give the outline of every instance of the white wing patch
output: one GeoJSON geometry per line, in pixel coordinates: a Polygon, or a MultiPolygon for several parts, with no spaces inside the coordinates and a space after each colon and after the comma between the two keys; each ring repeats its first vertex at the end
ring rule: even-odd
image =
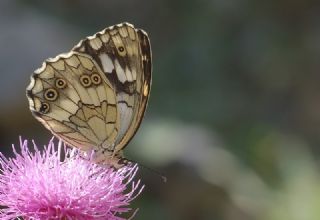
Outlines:
{"type": "Polygon", "coordinates": [[[111,73],[114,68],[114,67],[113,63],[111,59],[106,53],[103,53],[99,55],[100,60],[102,64],[103,69],[105,73],[111,73]]]}
{"type": "MultiPolygon", "coordinates": [[[[131,107],[130,109],[125,103],[118,103],[120,115],[120,123],[121,125],[119,133],[119,137],[125,136],[124,135],[129,127],[130,123],[131,125],[133,111],[131,107]]],[[[120,141],[119,139],[116,141],[120,141]]]]}
{"type": "Polygon", "coordinates": [[[123,83],[127,80],[126,74],[125,73],[123,69],[119,63],[117,59],[115,61],[115,67],[116,73],[120,82],[123,83]]]}
{"type": "Polygon", "coordinates": [[[131,71],[130,72],[129,67],[126,67],[125,71],[126,77],[128,82],[132,82],[133,81],[133,77],[131,71]]]}

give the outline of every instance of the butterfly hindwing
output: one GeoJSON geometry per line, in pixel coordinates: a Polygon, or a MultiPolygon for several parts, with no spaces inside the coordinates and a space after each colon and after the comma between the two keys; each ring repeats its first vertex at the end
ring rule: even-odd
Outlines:
{"type": "Polygon", "coordinates": [[[85,150],[95,149],[105,161],[116,155],[121,158],[121,151],[135,134],[143,118],[149,95],[151,83],[151,51],[148,36],[144,31],[135,28],[130,24],[124,23],[106,29],[94,35],[83,40],[68,53],[59,55],[55,58],[46,60],[41,68],[35,71],[31,78],[31,82],[27,89],[27,95],[29,102],[30,108],[36,118],[41,122],[54,134],[70,145],[85,150]]]}
{"type": "Polygon", "coordinates": [[[119,114],[116,107],[116,100],[114,91],[111,85],[101,72],[100,68],[88,56],[74,52],[67,54],[61,55],[54,59],[48,60],[43,64],[43,67],[37,70],[28,89],[31,110],[40,121],[56,135],[64,140],[71,145],[76,146],[82,149],[98,148],[102,146],[107,147],[111,146],[114,142],[119,129],[119,114]]]}

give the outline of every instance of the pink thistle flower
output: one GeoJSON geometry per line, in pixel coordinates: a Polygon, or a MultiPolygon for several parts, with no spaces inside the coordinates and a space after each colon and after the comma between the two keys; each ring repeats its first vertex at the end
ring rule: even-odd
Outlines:
{"type": "Polygon", "coordinates": [[[42,152],[40,151],[33,142],[34,153],[30,151],[27,145],[27,140],[20,140],[21,153],[17,152],[13,145],[13,149],[15,157],[8,159],[0,152],[0,205],[2,208],[0,211],[0,219],[4,220],[17,218],[24,219],[40,220],[49,219],[61,219],[65,220],[69,219],[86,220],[92,219],[103,220],[121,220],[125,218],[118,216],[130,211],[129,203],[140,194],[144,187],[140,185],[140,180],[134,183],[133,179],[138,169],[136,165],[131,167],[126,166],[117,170],[112,168],[96,164],[79,156],[78,150],[72,149],[66,149],[60,141],[56,150],[52,139],[42,152]],[[61,160],[63,154],[65,159],[61,160]]]}

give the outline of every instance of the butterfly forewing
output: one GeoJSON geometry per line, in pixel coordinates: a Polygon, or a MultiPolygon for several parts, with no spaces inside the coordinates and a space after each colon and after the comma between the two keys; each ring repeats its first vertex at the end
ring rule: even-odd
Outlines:
{"type": "Polygon", "coordinates": [[[117,105],[120,110],[120,130],[116,142],[116,149],[120,150],[129,142],[138,128],[141,122],[146,106],[149,95],[151,82],[151,52],[149,40],[147,35],[144,31],[135,29],[131,24],[124,23],[106,29],[96,34],[81,41],[73,50],[86,53],[91,55],[101,68],[114,87],[117,98],[117,105]]]}
{"type": "Polygon", "coordinates": [[[30,108],[36,118],[41,122],[54,134],[70,145],[85,150],[95,149],[105,161],[115,156],[121,157],[121,151],[135,134],[143,117],[149,96],[151,83],[151,51],[148,36],[144,31],[135,28],[130,24],[124,23],[106,29],[81,41],[68,53],[59,55],[55,58],[46,60],[42,67],[34,72],[31,78],[31,82],[27,89],[27,96],[29,100],[30,108]]]}

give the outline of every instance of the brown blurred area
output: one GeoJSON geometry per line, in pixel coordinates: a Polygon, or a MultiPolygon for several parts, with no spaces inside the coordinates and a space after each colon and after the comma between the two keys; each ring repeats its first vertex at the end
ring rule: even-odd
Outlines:
{"type": "Polygon", "coordinates": [[[126,156],[164,174],[168,180],[165,184],[157,174],[141,167],[140,176],[146,185],[145,193],[133,204],[140,209],[135,219],[210,220],[316,220],[320,219],[319,151],[320,141],[320,2],[312,0],[277,1],[225,0],[174,1],[120,0],[99,1],[71,0],[41,1],[4,0],[0,2],[0,71],[2,77],[0,81],[0,149],[7,155],[11,154],[11,143],[18,143],[18,137],[34,139],[40,146],[47,143],[51,135],[30,113],[25,93],[31,73],[40,66],[45,59],[70,50],[79,40],[108,26],[127,21],[147,31],[151,40],[153,55],[153,82],[150,100],[145,119],[136,136],[126,149],[126,156]]]}

